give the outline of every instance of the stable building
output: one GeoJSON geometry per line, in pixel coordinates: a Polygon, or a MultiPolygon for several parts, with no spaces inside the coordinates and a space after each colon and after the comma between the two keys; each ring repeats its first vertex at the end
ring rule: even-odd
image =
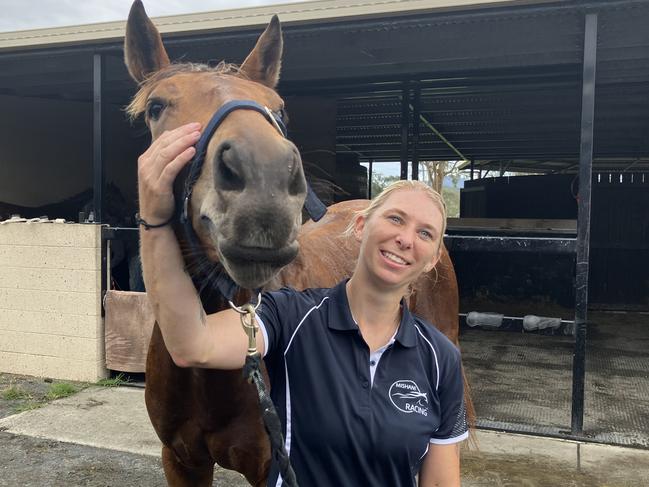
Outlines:
{"type": "MultiPolygon", "coordinates": [[[[366,196],[373,169],[384,162],[401,161],[401,178],[418,178],[420,161],[460,160],[471,177],[461,192],[461,219],[451,220],[446,241],[456,267],[460,288],[464,359],[475,390],[479,426],[627,444],[649,446],[646,425],[649,383],[646,373],[647,352],[637,345],[649,336],[649,46],[649,2],[641,0],[544,1],[440,0],[366,1],[319,0],[303,3],[155,18],[172,60],[240,63],[274,12],[283,23],[285,50],[280,91],[290,114],[289,136],[299,147],[312,185],[326,203],[366,196]],[[605,400],[604,390],[618,399],[633,390],[626,401],[605,400]]],[[[63,224],[16,222],[0,225],[0,371],[95,381],[110,369],[139,373],[146,344],[146,330],[137,340],[104,328],[103,296],[111,288],[127,289],[133,283],[132,254],[138,233],[119,229],[131,225],[136,206],[136,158],[151,142],[143,122],[129,123],[123,110],[136,90],[123,65],[124,21],[0,34],[0,154],[0,220],[19,212],[25,218],[48,217],[91,223],[63,224]]]]}

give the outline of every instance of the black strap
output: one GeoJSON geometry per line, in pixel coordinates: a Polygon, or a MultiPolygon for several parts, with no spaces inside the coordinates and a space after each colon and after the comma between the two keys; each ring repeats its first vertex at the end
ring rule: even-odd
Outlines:
{"type": "Polygon", "coordinates": [[[256,354],[247,356],[243,370],[244,378],[256,385],[263,422],[271,444],[271,456],[278,466],[279,472],[283,481],[283,485],[290,487],[298,487],[295,474],[290,464],[289,456],[285,448],[285,444],[280,420],[273,403],[267,393],[265,385],[260,369],[260,356],[257,352],[256,354]]]}
{"type": "Polygon", "coordinates": [[[139,213],[135,213],[135,221],[137,225],[142,225],[145,229],[147,231],[150,229],[160,228],[165,226],[171,224],[175,218],[175,213],[166,221],[162,223],[158,224],[150,224],[140,217],[139,213]]]}
{"type": "Polygon", "coordinates": [[[316,222],[320,220],[327,212],[327,208],[317,196],[309,184],[307,182],[307,192],[304,204],[306,210],[313,221],[316,222]]]}

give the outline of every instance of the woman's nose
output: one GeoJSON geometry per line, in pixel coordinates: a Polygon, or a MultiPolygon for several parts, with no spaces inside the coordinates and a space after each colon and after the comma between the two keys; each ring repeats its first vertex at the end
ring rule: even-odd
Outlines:
{"type": "Polygon", "coordinates": [[[412,238],[410,238],[407,234],[403,233],[396,237],[396,241],[398,246],[402,249],[408,249],[412,247],[412,238]]]}

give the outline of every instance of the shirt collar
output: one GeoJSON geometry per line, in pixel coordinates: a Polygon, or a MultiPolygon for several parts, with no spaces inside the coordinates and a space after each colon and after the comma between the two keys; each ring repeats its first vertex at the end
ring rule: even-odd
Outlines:
{"type": "MultiPolygon", "coordinates": [[[[331,299],[330,303],[334,306],[329,306],[328,321],[328,328],[335,330],[350,331],[359,329],[352,316],[346,291],[346,285],[348,278],[333,287],[331,291],[331,299]]],[[[413,317],[408,309],[406,301],[402,298],[401,302],[402,312],[401,321],[394,340],[398,342],[405,347],[414,347],[417,343],[413,317]]]]}

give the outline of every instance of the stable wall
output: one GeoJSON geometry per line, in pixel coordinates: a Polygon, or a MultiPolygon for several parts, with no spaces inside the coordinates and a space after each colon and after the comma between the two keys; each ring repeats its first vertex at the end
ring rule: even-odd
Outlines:
{"type": "Polygon", "coordinates": [[[92,185],[92,107],[90,103],[6,96],[0,96],[0,183],[0,201],[26,206],[38,206],[58,201],[83,191],[92,185]]]}
{"type": "Polygon", "coordinates": [[[101,238],[99,225],[40,223],[8,223],[0,225],[0,372],[82,381],[95,381],[105,376],[103,325],[100,294],[101,260],[101,238]]]}
{"type": "MultiPolygon", "coordinates": [[[[93,184],[93,115],[91,103],[0,95],[0,198],[0,202],[23,206],[36,207],[62,201],[91,188],[93,184]]],[[[104,109],[104,160],[106,180],[117,185],[127,202],[126,213],[131,214],[135,212],[137,165],[137,157],[149,144],[149,134],[141,127],[134,129],[129,123],[121,105],[106,105],[104,109]]],[[[47,215],[53,218],[59,215],[47,215]]]]}

